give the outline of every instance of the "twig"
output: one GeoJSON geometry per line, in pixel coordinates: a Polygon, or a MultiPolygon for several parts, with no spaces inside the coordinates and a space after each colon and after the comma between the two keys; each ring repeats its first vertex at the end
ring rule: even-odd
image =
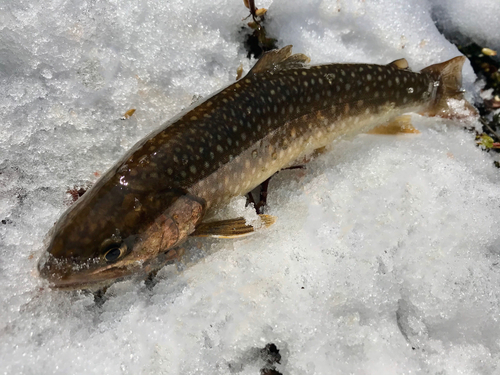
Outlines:
{"type": "Polygon", "coordinates": [[[494,135],[497,139],[498,140],[500,141],[500,136],[491,128],[486,120],[481,119],[481,123],[494,135]]]}

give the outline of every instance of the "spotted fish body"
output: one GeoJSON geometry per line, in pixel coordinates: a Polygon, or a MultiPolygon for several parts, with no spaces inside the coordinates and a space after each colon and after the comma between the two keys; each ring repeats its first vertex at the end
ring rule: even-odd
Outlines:
{"type": "Polygon", "coordinates": [[[194,231],[210,208],[251,190],[277,171],[301,157],[342,137],[350,137],[387,122],[404,113],[449,114],[445,101],[449,98],[461,98],[461,68],[465,58],[461,57],[429,67],[418,73],[408,70],[403,59],[388,65],[360,64],[334,64],[314,66],[307,65],[308,58],[300,54],[292,55],[289,46],[265,55],[246,76],[170,121],[138,143],[60,218],[53,229],[47,251],[39,263],[40,274],[58,287],[79,287],[106,282],[132,274],[154,270],[169,260],[178,257],[178,246],[194,231]]]}

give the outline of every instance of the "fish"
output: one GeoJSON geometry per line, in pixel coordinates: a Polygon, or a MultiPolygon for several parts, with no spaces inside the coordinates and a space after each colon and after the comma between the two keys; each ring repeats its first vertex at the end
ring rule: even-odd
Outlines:
{"type": "MultiPolygon", "coordinates": [[[[205,221],[215,207],[223,206],[233,197],[246,194],[281,169],[339,139],[346,139],[392,121],[404,114],[414,112],[429,116],[454,117],[450,100],[460,100],[473,111],[473,107],[463,99],[464,92],[461,87],[463,56],[430,66],[418,72],[411,71],[405,58],[384,65],[370,64],[336,64],[312,65],[305,54],[292,54],[292,45],[265,53],[244,77],[182,112],[137,143],[60,217],[48,235],[47,246],[38,264],[39,275],[55,288],[81,289],[104,285],[135,275],[146,275],[182,257],[182,243],[190,236],[238,237],[255,231],[241,218],[212,223],[205,221]]],[[[262,216],[267,226],[275,222],[272,216],[262,216]]]]}

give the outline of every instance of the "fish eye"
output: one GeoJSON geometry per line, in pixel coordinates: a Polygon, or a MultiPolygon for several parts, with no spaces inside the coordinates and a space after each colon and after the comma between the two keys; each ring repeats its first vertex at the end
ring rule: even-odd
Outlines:
{"type": "Polygon", "coordinates": [[[106,262],[111,263],[116,261],[117,260],[126,253],[127,247],[128,246],[124,243],[112,243],[105,247],[104,255],[103,256],[106,261],[106,262]]]}
{"type": "Polygon", "coordinates": [[[120,247],[114,247],[109,250],[108,250],[104,256],[107,262],[113,262],[117,260],[121,255],[122,252],[121,251],[120,247]]]}

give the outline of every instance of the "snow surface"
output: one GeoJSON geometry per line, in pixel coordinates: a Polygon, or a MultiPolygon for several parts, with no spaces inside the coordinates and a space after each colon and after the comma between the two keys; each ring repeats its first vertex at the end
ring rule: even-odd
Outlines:
{"type": "Polygon", "coordinates": [[[462,43],[466,43],[474,42],[482,46],[500,50],[500,39],[497,27],[500,14],[500,2],[488,0],[430,0],[433,6],[432,11],[436,20],[445,30],[447,35],[462,43]]]}
{"type": "MultiPolygon", "coordinates": [[[[266,365],[258,350],[274,342],[282,357],[276,369],[283,374],[491,374],[500,372],[500,232],[500,176],[489,155],[475,146],[474,135],[464,130],[461,123],[413,116],[413,121],[421,135],[392,137],[361,135],[351,141],[338,142],[302,170],[281,171],[271,182],[268,213],[279,217],[274,227],[242,240],[190,240],[193,263],[163,268],[151,289],[137,279],[114,284],[98,304],[91,293],[50,291],[35,272],[45,235],[66,207],[67,189],[92,182],[139,139],[198,98],[233,82],[241,62],[246,70],[253,64],[246,57],[241,30],[247,12],[241,1],[107,1],[54,0],[41,2],[0,2],[0,220],[0,374],[257,374],[266,365]],[[119,118],[132,107],[138,110],[131,119],[123,121],[119,118]]],[[[404,56],[415,70],[460,54],[437,30],[433,18],[450,27],[462,24],[471,1],[444,1],[438,13],[434,3],[423,0],[323,0],[269,0],[256,6],[269,8],[268,32],[279,40],[279,45],[294,44],[294,51],[308,54],[314,63],[347,61],[385,63],[404,56]]],[[[461,30],[471,38],[484,34],[499,46],[497,26],[481,21],[499,6],[497,0],[482,0],[461,30]]],[[[464,85],[475,97],[474,75],[468,63],[464,69],[464,85]]],[[[236,199],[226,211],[245,213],[244,200],[236,199]]]]}

